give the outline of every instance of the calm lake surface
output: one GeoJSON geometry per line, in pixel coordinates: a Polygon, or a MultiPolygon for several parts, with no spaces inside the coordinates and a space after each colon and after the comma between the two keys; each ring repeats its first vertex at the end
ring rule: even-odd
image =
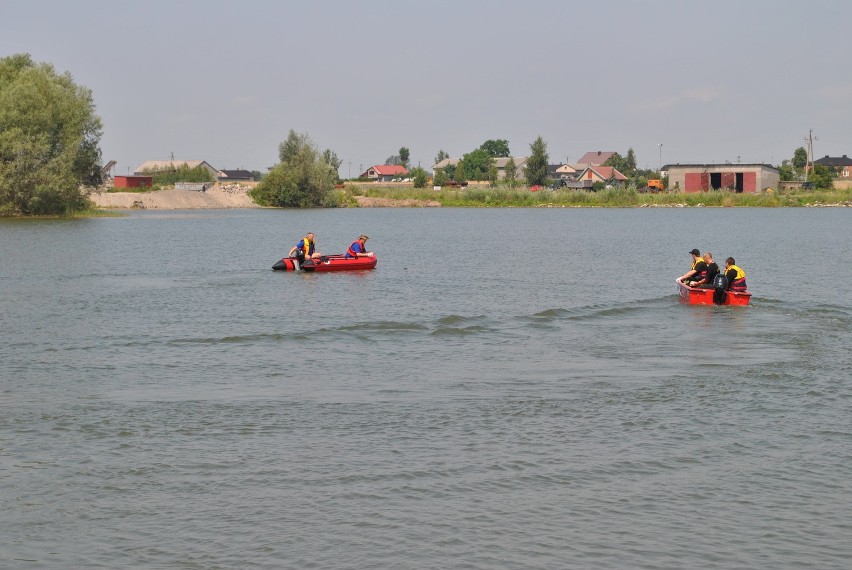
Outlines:
{"type": "Polygon", "coordinates": [[[852,557],[852,263],[852,211],[844,209],[432,209],[144,211],[117,218],[0,223],[0,568],[849,568],[852,557]],[[709,249],[719,262],[731,254],[748,274],[751,307],[704,307],[679,305],[674,279],[688,270],[691,248],[709,249]],[[361,232],[379,259],[375,271],[332,274],[273,273],[271,265],[308,231],[316,231],[320,252],[339,253],[361,232]]]}

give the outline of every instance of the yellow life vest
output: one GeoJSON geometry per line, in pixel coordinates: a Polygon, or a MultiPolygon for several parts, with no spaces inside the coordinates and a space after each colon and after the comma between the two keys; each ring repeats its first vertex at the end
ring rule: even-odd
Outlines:
{"type": "Polygon", "coordinates": [[[746,273],[739,266],[735,265],[730,265],[726,270],[726,274],[728,272],[727,271],[734,270],[736,273],[734,280],[738,280],[743,279],[746,277],[746,273]]]}

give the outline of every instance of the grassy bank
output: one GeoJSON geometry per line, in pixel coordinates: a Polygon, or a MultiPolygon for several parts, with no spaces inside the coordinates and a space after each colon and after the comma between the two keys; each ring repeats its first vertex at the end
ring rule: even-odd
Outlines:
{"type": "Polygon", "coordinates": [[[507,189],[484,186],[472,186],[465,189],[416,189],[412,187],[375,185],[371,184],[348,185],[339,191],[342,205],[355,203],[354,195],[401,200],[434,200],[447,207],[698,207],[794,207],[835,204],[849,204],[852,200],[852,189],[803,191],[765,192],[754,194],[737,194],[726,191],[714,191],[698,193],[683,193],[667,192],[655,194],[640,193],[631,188],[608,189],[597,192],[570,190],[540,190],[532,193],[528,188],[507,189]]]}

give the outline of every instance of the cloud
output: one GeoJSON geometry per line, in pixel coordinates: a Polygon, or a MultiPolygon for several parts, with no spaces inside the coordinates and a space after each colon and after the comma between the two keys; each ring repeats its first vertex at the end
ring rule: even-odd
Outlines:
{"type": "Polygon", "coordinates": [[[681,105],[691,103],[708,103],[722,99],[726,95],[727,89],[723,87],[694,87],[680,92],[661,96],[655,98],[636,102],[635,109],[642,111],[666,111],[681,105]]]}

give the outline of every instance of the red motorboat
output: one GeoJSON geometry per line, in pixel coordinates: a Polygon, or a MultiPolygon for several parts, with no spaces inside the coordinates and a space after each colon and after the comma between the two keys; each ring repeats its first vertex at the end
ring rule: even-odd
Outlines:
{"type": "Polygon", "coordinates": [[[715,289],[711,288],[710,289],[693,287],[689,287],[679,280],[676,280],[679,292],[679,299],[681,303],[693,305],[714,305],[712,304],[744,306],[749,304],[751,292],[743,292],[723,291],[725,297],[722,301],[717,303],[714,299],[715,289]]]}
{"type": "Polygon", "coordinates": [[[375,268],[377,263],[377,259],[374,255],[370,257],[353,257],[347,258],[344,254],[335,255],[321,256],[320,258],[312,260],[306,260],[300,263],[298,259],[286,257],[280,260],[273,265],[273,270],[295,271],[300,270],[311,272],[323,272],[353,270],[366,270],[375,268]]]}

